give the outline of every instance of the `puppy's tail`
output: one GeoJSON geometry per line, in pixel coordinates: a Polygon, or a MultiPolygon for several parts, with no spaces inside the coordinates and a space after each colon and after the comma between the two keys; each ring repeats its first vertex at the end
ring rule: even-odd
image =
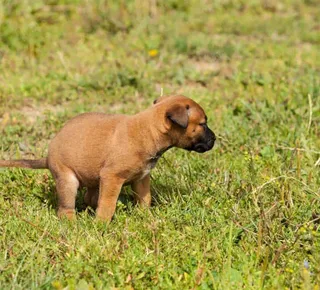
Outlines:
{"type": "Polygon", "coordinates": [[[18,167],[22,168],[41,169],[48,169],[48,165],[47,158],[41,158],[43,159],[32,160],[28,160],[24,159],[20,160],[0,160],[0,167],[18,167]]]}

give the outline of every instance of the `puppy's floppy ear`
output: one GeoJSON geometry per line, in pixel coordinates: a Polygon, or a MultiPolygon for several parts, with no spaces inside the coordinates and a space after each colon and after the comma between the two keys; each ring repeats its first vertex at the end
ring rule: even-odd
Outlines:
{"type": "Polygon", "coordinates": [[[174,104],[172,107],[167,110],[166,114],[166,118],[168,119],[175,124],[185,129],[188,127],[189,111],[188,113],[189,105],[174,104]]]}

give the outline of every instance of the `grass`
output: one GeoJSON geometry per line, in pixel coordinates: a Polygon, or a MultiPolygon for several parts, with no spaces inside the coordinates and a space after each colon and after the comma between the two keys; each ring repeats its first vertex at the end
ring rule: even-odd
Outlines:
{"type": "Polygon", "coordinates": [[[206,0],[130,1],[38,0],[0,0],[0,104],[1,158],[45,157],[48,143],[65,121],[79,113],[90,111],[133,114],[149,106],[163,88],[164,94],[179,93],[192,97],[205,108],[212,128],[219,137],[216,149],[203,155],[173,149],[165,154],[152,174],[153,206],[149,212],[133,206],[130,189],[124,189],[113,222],[108,225],[95,222],[93,213],[84,209],[81,191],[78,202],[78,217],[76,222],[59,221],[55,214],[56,203],[54,185],[49,172],[17,169],[0,169],[0,289],[240,289],[320,289],[320,279],[320,35],[319,30],[320,10],[317,0],[257,1],[206,0]]]}

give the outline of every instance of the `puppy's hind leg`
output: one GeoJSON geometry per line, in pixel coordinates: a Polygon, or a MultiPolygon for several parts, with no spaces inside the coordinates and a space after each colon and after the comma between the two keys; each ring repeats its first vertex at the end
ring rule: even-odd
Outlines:
{"type": "Polygon", "coordinates": [[[56,187],[58,198],[58,215],[60,218],[65,217],[71,220],[75,218],[75,203],[77,192],[79,186],[79,182],[74,173],[70,170],[59,173],[55,179],[56,181],[56,187]]]}

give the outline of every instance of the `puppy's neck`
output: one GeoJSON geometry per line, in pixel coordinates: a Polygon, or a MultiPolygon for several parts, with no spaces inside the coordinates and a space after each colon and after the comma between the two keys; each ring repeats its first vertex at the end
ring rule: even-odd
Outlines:
{"type": "Polygon", "coordinates": [[[134,116],[133,117],[136,124],[143,136],[148,136],[148,138],[144,138],[140,139],[141,145],[147,155],[147,159],[152,160],[158,160],[162,154],[172,147],[172,141],[169,135],[165,132],[164,125],[164,118],[162,118],[162,112],[158,112],[157,110],[150,110],[150,109],[141,112],[134,116]]]}
{"type": "Polygon", "coordinates": [[[174,146],[169,146],[165,148],[164,148],[159,151],[153,156],[149,159],[152,161],[158,161],[159,158],[168,150],[174,146]]]}

